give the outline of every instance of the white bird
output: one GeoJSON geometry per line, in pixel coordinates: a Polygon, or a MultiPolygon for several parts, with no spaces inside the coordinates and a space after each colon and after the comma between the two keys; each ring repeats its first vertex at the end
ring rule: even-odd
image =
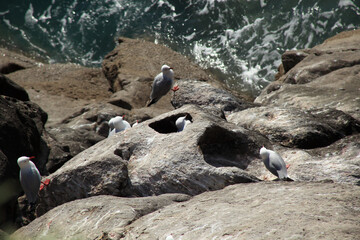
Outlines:
{"type": "Polygon", "coordinates": [[[136,122],[131,126],[133,127],[138,125],[139,123],[137,119],[136,122]]]}
{"type": "Polygon", "coordinates": [[[192,117],[188,114],[184,115],[186,116],[180,117],[176,120],[175,124],[178,130],[178,132],[183,131],[188,124],[192,122],[192,117]]]}
{"type": "Polygon", "coordinates": [[[17,162],[20,168],[20,182],[23,189],[25,193],[27,199],[30,204],[35,203],[38,197],[38,192],[40,188],[41,182],[41,176],[36,166],[30,159],[35,158],[33,157],[28,157],[25,156],[18,158],[17,162]]]}
{"type": "Polygon", "coordinates": [[[260,155],[266,168],[273,174],[279,178],[280,180],[293,181],[293,180],[288,177],[286,165],[284,161],[281,156],[277,153],[271,150],[269,150],[264,147],[263,146],[260,150],[260,155]]]}
{"type": "Polygon", "coordinates": [[[126,129],[131,128],[130,124],[125,120],[124,119],[123,120],[124,116],[117,116],[115,117],[110,119],[108,123],[109,125],[109,133],[108,137],[113,135],[118,132],[124,131],[126,129]]]}
{"type": "Polygon", "coordinates": [[[174,75],[173,68],[168,66],[169,65],[163,65],[161,68],[161,73],[160,73],[155,77],[152,85],[152,89],[149,102],[147,105],[147,107],[155,103],[162,97],[168,93],[172,87],[174,83],[174,75]]]}

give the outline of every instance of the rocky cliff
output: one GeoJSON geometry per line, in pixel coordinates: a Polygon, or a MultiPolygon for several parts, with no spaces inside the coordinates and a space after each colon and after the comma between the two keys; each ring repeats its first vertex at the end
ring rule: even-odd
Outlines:
{"type": "Polygon", "coordinates": [[[45,238],[78,239],[330,239],[356,239],[360,234],[360,105],[360,30],[340,34],[311,49],[284,52],[277,81],[272,83],[252,102],[231,92],[186,58],[162,46],[140,40],[121,38],[117,47],[106,56],[101,69],[92,69],[70,64],[47,65],[4,50],[0,59],[1,85],[0,155],[3,186],[14,189],[1,201],[5,218],[0,219],[1,224],[25,225],[9,236],[14,239],[41,239],[45,238]],[[21,155],[36,155],[38,160],[36,164],[44,177],[51,182],[38,193],[40,197],[35,209],[28,208],[20,189],[15,179],[18,173],[15,160],[21,155]],[[153,78],[164,63],[173,66],[179,91],[169,94],[150,107],[145,107],[153,78]],[[295,182],[279,182],[266,170],[258,154],[261,146],[276,150],[290,166],[287,173],[295,182]],[[131,124],[140,119],[140,124],[107,138],[109,118],[122,114],[131,124]],[[175,122],[177,117],[191,115],[192,121],[182,132],[177,132],[175,122]]]}

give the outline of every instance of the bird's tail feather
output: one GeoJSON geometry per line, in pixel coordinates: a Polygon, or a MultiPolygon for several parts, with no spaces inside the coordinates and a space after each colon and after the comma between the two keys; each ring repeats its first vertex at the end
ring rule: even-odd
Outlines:
{"type": "Polygon", "coordinates": [[[146,106],[148,107],[157,102],[157,100],[155,99],[151,99],[147,104],[146,106]]]}

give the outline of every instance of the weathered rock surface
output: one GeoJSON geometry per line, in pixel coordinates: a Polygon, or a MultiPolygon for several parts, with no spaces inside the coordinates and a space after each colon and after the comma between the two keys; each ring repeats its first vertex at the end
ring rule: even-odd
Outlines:
{"type": "MultiPolygon", "coordinates": [[[[286,148],[274,145],[267,147],[272,149],[279,153],[283,158],[286,164],[289,164],[288,173],[290,178],[294,179],[296,181],[306,182],[315,181],[327,181],[341,183],[351,184],[360,186],[360,134],[355,134],[343,138],[326,147],[305,150],[293,148],[286,148]]],[[[247,169],[249,173],[256,176],[262,180],[272,180],[277,178],[264,168],[262,161],[252,161],[249,165],[247,169]]]]}
{"type": "Polygon", "coordinates": [[[304,110],[328,108],[333,108],[347,113],[359,121],[360,117],[360,99],[359,95],[360,85],[360,29],[354,31],[346,32],[329,39],[322,44],[315,47],[310,51],[308,56],[304,58],[277,81],[272,83],[256,98],[255,103],[260,103],[266,105],[273,105],[285,107],[296,107],[304,110]]]}
{"type": "Polygon", "coordinates": [[[95,144],[105,138],[97,134],[93,131],[87,131],[83,129],[75,130],[71,128],[62,127],[60,128],[51,128],[48,133],[49,137],[47,141],[51,148],[51,149],[46,166],[47,170],[51,173],[55,171],[60,167],[66,162],[79,153],[95,144]]]}
{"type": "Polygon", "coordinates": [[[245,171],[249,163],[257,157],[259,147],[267,142],[264,138],[243,129],[227,123],[223,120],[205,112],[199,108],[190,105],[141,123],[135,127],[119,133],[98,143],[77,155],[54,173],[49,176],[50,184],[40,193],[41,199],[38,210],[39,215],[63,203],[76,199],[102,194],[120,196],[141,196],[158,195],[166,193],[182,193],[194,195],[207,191],[220,189],[230,184],[257,181],[257,178],[249,174],[245,171]],[[176,118],[190,113],[194,121],[182,132],[178,133],[175,124],[176,118]]]}
{"type": "Polygon", "coordinates": [[[26,89],[31,89],[34,91],[28,91],[31,100],[39,104],[49,115],[49,119],[48,126],[61,122],[63,118],[72,114],[73,112],[92,101],[100,101],[106,99],[111,96],[111,92],[109,92],[107,82],[100,69],[95,69],[83,67],[73,64],[43,64],[43,65],[15,72],[7,75],[11,79],[18,84],[26,89]]]}
{"type": "Polygon", "coordinates": [[[348,136],[326,147],[307,150],[306,151],[297,149],[282,149],[282,155],[287,163],[291,165],[288,170],[290,176],[299,181],[325,181],[329,180],[338,183],[354,184],[360,186],[360,134],[348,136]]]}
{"type": "Polygon", "coordinates": [[[11,235],[16,239],[39,239],[53,236],[68,239],[78,238],[86,239],[165,239],[171,235],[174,239],[267,239],[271,238],[286,239],[356,239],[360,232],[360,224],[358,219],[360,206],[360,187],[356,186],[325,183],[304,183],[265,182],[261,183],[241,184],[226,187],[222,190],[206,192],[190,199],[183,195],[163,195],[155,197],[135,198],[121,198],[110,196],[99,196],[75,201],[59,206],[11,235]]]}
{"type": "Polygon", "coordinates": [[[162,46],[139,40],[121,39],[119,46],[107,56],[102,69],[114,93],[106,91],[109,85],[98,69],[88,69],[73,65],[35,66],[6,75],[14,81],[25,85],[30,97],[48,108],[50,117],[48,140],[53,151],[50,156],[62,158],[49,177],[51,183],[40,191],[40,201],[36,211],[39,218],[22,230],[35,237],[39,228],[39,234],[57,234],[53,224],[68,226],[76,231],[60,233],[67,237],[82,237],[84,232],[91,239],[164,239],[170,235],[177,239],[217,238],[222,239],[317,239],[321,238],[356,239],[360,232],[359,221],[360,150],[359,118],[360,114],[360,67],[360,30],[340,34],[311,49],[290,51],[284,54],[279,80],[269,85],[252,105],[219,88],[204,71],[199,71],[184,58],[162,46]],[[173,65],[179,90],[164,97],[156,104],[148,108],[143,107],[149,96],[152,80],[163,63],[173,65]],[[275,178],[264,166],[258,155],[261,145],[279,152],[289,166],[288,173],[295,183],[267,182],[275,178]],[[159,195],[165,193],[183,193],[196,196],[186,203],[173,204],[157,211],[155,207],[149,212],[146,204],[138,211],[135,205],[142,201],[154,203],[143,198],[122,199],[119,205],[115,203],[119,198],[104,195],[131,197],[159,195]],[[112,116],[123,114],[130,123],[141,120],[139,125],[101,141],[86,150],[82,150],[107,136],[108,130],[107,122],[112,116]],[[194,121],[181,132],[176,131],[175,122],[177,118],[189,113],[194,121]],[[133,216],[121,211],[124,205],[134,207],[133,216]],[[71,81],[80,91],[63,90],[71,81]],[[128,219],[114,228],[119,214],[128,219]],[[266,183],[239,184],[227,187],[237,183],[257,182],[260,178],[266,183]],[[63,161],[70,160],[56,171],[63,161]],[[229,122],[224,121],[224,111],[229,122]],[[90,78],[99,83],[93,85],[90,78]],[[21,73],[29,75],[22,78],[21,73]]]}
{"type": "MultiPolygon", "coordinates": [[[[49,121],[46,123],[50,134],[45,134],[44,137],[51,148],[47,168],[52,173],[65,162],[83,150],[89,147],[105,137],[98,134],[97,128],[96,119],[85,120],[81,121],[78,117],[76,125],[74,120],[70,125],[65,124],[78,116],[87,111],[99,102],[106,101],[111,96],[111,92],[109,92],[107,82],[100,69],[95,69],[83,67],[73,64],[44,64],[16,72],[6,75],[28,90],[31,99],[39,104],[49,115],[49,121]]],[[[107,120],[103,119],[99,124],[107,120]]]]}
{"type": "Polygon", "coordinates": [[[173,106],[177,108],[181,107],[187,104],[191,104],[199,106],[199,107],[211,110],[216,109],[228,113],[240,111],[255,106],[255,105],[244,99],[239,98],[233,95],[229,92],[223,89],[218,86],[214,86],[207,82],[195,80],[179,80],[177,83],[180,89],[174,94],[171,101],[173,106]]]}
{"type": "Polygon", "coordinates": [[[187,202],[171,205],[138,219],[127,227],[123,239],[166,239],[169,235],[176,239],[314,239],[356,239],[360,233],[360,223],[358,217],[360,213],[360,187],[356,186],[322,183],[282,183],[269,182],[263,183],[240,184],[229,186],[222,190],[204,193],[194,197],[187,202]]]}
{"type": "Polygon", "coordinates": [[[158,210],[168,205],[186,201],[191,197],[181,194],[166,194],[162,196],[138,198],[123,198],[111,196],[98,196],[80,200],[73,201],[62,205],[50,211],[43,216],[38,218],[27,226],[20,229],[12,235],[12,239],[38,239],[44,237],[47,239],[53,238],[70,239],[118,239],[123,236],[124,228],[131,223],[145,215],[158,210]]]}
{"type": "Polygon", "coordinates": [[[3,74],[8,74],[16,71],[41,65],[41,63],[37,62],[37,61],[30,58],[24,56],[24,55],[13,52],[3,48],[0,48],[0,73],[3,74]]]}
{"type": "Polygon", "coordinates": [[[333,109],[327,109],[315,111],[304,111],[300,109],[292,108],[274,107],[271,106],[267,107],[257,107],[234,113],[228,116],[227,120],[238,125],[251,130],[257,131],[265,136],[272,141],[288,147],[304,148],[306,149],[327,146],[336,141],[348,135],[360,132],[360,122],[341,111],[333,109]]]}
{"type": "Polygon", "coordinates": [[[166,64],[174,68],[175,76],[176,79],[184,79],[213,80],[212,77],[196,65],[180,54],[162,45],[139,39],[122,38],[118,40],[118,46],[112,51],[105,56],[102,66],[103,71],[110,85],[114,92],[126,89],[126,87],[129,83],[125,84],[117,75],[127,75],[139,77],[143,77],[153,79],[160,71],[162,65],[166,64]]]}
{"type": "MultiPolygon", "coordinates": [[[[105,75],[114,94],[110,100],[111,103],[129,110],[135,109],[144,110],[150,95],[152,82],[155,76],[160,73],[161,65],[166,64],[174,68],[174,73],[175,79],[194,79],[214,82],[213,78],[203,70],[178,53],[164,46],[143,40],[123,38],[118,39],[119,44],[115,49],[105,56],[102,66],[103,73],[105,75]]],[[[151,118],[167,112],[171,111],[175,108],[170,104],[172,93],[170,92],[159,100],[158,102],[150,107],[153,113],[151,118]]]]}
{"type": "Polygon", "coordinates": [[[121,190],[126,183],[127,179],[127,175],[126,162],[120,157],[114,154],[114,146],[104,144],[104,140],[96,145],[101,147],[103,151],[94,152],[90,148],[74,157],[71,161],[66,162],[63,166],[54,173],[46,178],[50,180],[50,184],[40,191],[40,203],[36,211],[38,216],[59,205],[77,199],[100,195],[112,195],[119,196],[121,190]]]}

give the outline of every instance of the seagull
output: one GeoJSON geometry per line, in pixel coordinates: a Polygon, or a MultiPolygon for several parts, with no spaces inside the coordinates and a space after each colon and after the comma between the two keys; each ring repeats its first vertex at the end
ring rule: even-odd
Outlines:
{"type": "Polygon", "coordinates": [[[36,201],[38,197],[38,192],[40,188],[41,182],[41,176],[36,166],[30,159],[32,159],[35,157],[31,157],[23,156],[19,158],[18,158],[17,162],[20,168],[20,182],[23,189],[25,193],[27,199],[30,204],[34,204],[36,201]]]}
{"type": "Polygon", "coordinates": [[[113,135],[118,132],[124,131],[126,129],[131,128],[130,124],[125,120],[124,119],[125,115],[121,116],[117,116],[113,118],[110,119],[108,123],[109,125],[109,133],[108,137],[113,135]]]}
{"type": "Polygon", "coordinates": [[[263,161],[266,168],[273,174],[279,178],[279,180],[292,181],[294,181],[288,177],[286,164],[285,163],[281,156],[277,153],[271,150],[266,149],[264,146],[260,149],[260,155],[263,161]]]}
{"type": "Polygon", "coordinates": [[[168,66],[169,65],[163,65],[161,68],[161,73],[160,73],[155,77],[152,85],[152,89],[149,102],[147,105],[147,107],[155,103],[162,97],[168,93],[171,89],[174,91],[174,92],[180,89],[176,86],[172,89],[174,83],[174,75],[173,68],[168,66]]]}
{"type": "Polygon", "coordinates": [[[190,114],[186,114],[185,116],[181,117],[180,117],[176,120],[175,124],[178,130],[178,132],[183,131],[187,124],[191,123],[192,121],[192,116],[191,118],[190,114]]]}
{"type": "Polygon", "coordinates": [[[131,126],[134,127],[136,126],[140,123],[139,122],[137,119],[136,122],[131,126]]]}

